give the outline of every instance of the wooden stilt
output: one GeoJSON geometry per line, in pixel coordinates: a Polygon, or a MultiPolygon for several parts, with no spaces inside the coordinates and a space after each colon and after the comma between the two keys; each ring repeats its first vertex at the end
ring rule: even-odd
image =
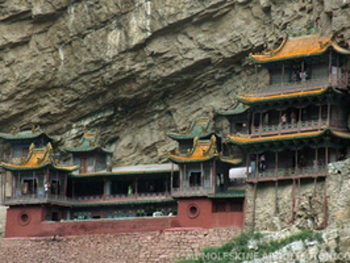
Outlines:
{"type": "Polygon", "coordinates": [[[325,177],[324,192],[324,228],[328,227],[327,226],[327,204],[328,206],[327,201],[328,203],[327,198],[327,177],[325,177]]]}
{"type": "Polygon", "coordinates": [[[253,210],[253,216],[252,229],[254,232],[255,228],[255,220],[256,204],[257,188],[257,181],[254,185],[254,195],[253,210]]]}
{"type": "Polygon", "coordinates": [[[275,217],[278,213],[278,182],[276,179],[275,184],[275,217]]]}
{"type": "MultiPolygon", "coordinates": [[[[244,229],[246,218],[246,198],[244,198],[243,203],[243,224],[241,229],[241,233],[245,232],[244,231],[244,229]]],[[[247,197],[247,183],[245,183],[245,197],[247,197]]]]}
{"type": "Polygon", "coordinates": [[[313,191],[313,198],[317,197],[316,196],[316,189],[317,181],[317,177],[314,178],[313,191]]]}
{"type": "Polygon", "coordinates": [[[301,197],[301,180],[302,179],[298,178],[298,208],[300,203],[301,197]]]}
{"type": "Polygon", "coordinates": [[[291,223],[294,224],[294,220],[295,204],[295,188],[296,182],[295,184],[295,179],[293,179],[293,183],[292,194],[292,214],[291,223]]]}

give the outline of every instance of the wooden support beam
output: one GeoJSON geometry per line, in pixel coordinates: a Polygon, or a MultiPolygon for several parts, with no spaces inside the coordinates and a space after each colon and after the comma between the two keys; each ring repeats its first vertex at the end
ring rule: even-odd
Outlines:
{"type": "Polygon", "coordinates": [[[253,208],[253,216],[252,229],[254,232],[255,228],[255,216],[256,204],[257,188],[257,181],[254,185],[254,193],[253,208]]]}
{"type": "Polygon", "coordinates": [[[296,202],[295,197],[295,184],[296,186],[295,181],[293,178],[293,182],[292,195],[292,214],[291,223],[294,224],[294,220],[295,204],[295,200],[296,202]]]}
{"type": "Polygon", "coordinates": [[[321,128],[322,111],[322,106],[320,103],[319,110],[318,127],[319,132],[321,128]]]}
{"type": "Polygon", "coordinates": [[[314,178],[313,191],[313,198],[317,197],[316,196],[316,192],[317,182],[317,177],[314,178]]]}
{"type": "Polygon", "coordinates": [[[171,178],[170,185],[170,189],[172,189],[174,185],[174,163],[171,163],[171,178]]]}
{"type": "Polygon", "coordinates": [[[327,176],[325,177],[324,192],[324,228],[328,227],[327,226],[327,207],[328,203],[327,198],[327,176]]]}
{"type": "Polygon", "coordinates": [[[275,217],[278,213],[278,182],[276,179],[275,184],[275,217]]]}
{"type": "Polygon", "coordinates": [[[284,89],[284,80],[285,70],[285,66],[283,62],[282,65],[282,89],[284,89]]]}

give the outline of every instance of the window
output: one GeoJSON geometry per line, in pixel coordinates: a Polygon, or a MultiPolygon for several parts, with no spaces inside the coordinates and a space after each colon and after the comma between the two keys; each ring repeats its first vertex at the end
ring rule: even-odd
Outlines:
{"type": "Polygon", "coordinates": [[[243,206],[242,202],[232,201],[230,203],[230,212],[242,212],[243,210],[243,206]]]}
{"type": "Polygon", "coordinates": [[[200,187],[201,185],[201,172],[190,172],[190,187],[200,187]]]}
{"type": "Polygon", "coordinates": [[[37,192],[37,180],[33,178],[29,178],[31,179],[23,179],[22,188],[22,194],[25,195],[36,194],[37,192]]]}
{"type": "Polygon", "coordinates": [[[213,208],[214,208],[213,211],[215,213],[226,212],[226,201],[217,201],[219,202],[215,202],[213,208]]]}
{"type": "Polygon", "coordinates": [[[54,179],[52,179],[51,182],[51,194],[55,195],[59,195],[60,193],[60,180],[54,179]]]}
{"type": "Polygon", "coordinates": [[[243,210],[243,200],[241,199],[229,199],[225,200],[214,200],[213,203],[213,213],[217,213],[236,212],[242,212],[243,210]]]}

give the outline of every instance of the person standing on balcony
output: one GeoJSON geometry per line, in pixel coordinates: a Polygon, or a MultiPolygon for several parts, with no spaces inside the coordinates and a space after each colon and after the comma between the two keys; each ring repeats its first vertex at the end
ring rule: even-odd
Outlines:
{"type": "Polygon", "coordinates": [[[284,113],[281,117],[281,125],[284,130],[286,128],[287,118],[286,114],[284,113]]]}
{"type": "Polygon", "coordinates": [[[261,155],[259,165],[259,170],[260,172],[264,172],[266,168],[266,162],[265,155],[261,155]]]}
{"type": "Polygon", "coordinates": [[[45,198],[46,197],[48,197],[50,192],[50,186],[49,182],[46,181],[44,185],[45,198]]]}
{"type": "Polygon", "coordinates": [[[292,111],[290,116],[291,120],[291,124],[293,128],[296,124],[296,115],[294,111],[292,111]]]}
{"type": "Polygon", "coordinates": [[[129,185],[128,190],[128,196],[132,196],[133,194],[133,190],[132,185],[129,185]]]}

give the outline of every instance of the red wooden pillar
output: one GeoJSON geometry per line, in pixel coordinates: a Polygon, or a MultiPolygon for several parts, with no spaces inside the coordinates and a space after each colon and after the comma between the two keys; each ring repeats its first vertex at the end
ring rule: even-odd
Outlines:
{"type": "Polygon", "coordinates": [[[64,196],[67,197],[67,188],[68,178],[68,174],[65,174],[64,189],[64,196]]]}
{"type": "Polygon", "coordinates": [[[284,81],[285,67],[284,63],[282,63],[282,89],[284,89],[284,81]]]}
{"type": "Polygon", "coordinates": [[[256,113],[252,112],[252,127],[251,125],[252,129],[251,133],[254,134],[255,133],[254,129],[255,131],[254,121],[255,123],[255,114],[256,113]]]}
{"type": "Polygon", "coordinates": [[[59,188],[59,178],[58,171],[56,171],[56,195],[59,195],[59,190],[58,192],[59,188]]]}
{"type": "Polygon", "coordinates": [[[258,163],[259,159],[259,154],[256,154],[255,163],[255,177],[259,178],[258,177],[259,173],[259,161],[258,163]]]}
{"type": "Polygon", "coordinates": [[[332,83],[332,51],[330,51],[329,54],[329,69],[328,67],[329,73],[329,83],[332,83]]]}
{"type": "Polygon", "coordinates": [[[249,130],[250,131],[251,124],[250,126],[250,111],[249,111],[245,114],[247,115],[247,119],[246,130],[247,134],[250,134],[249,130]]]}
{"type": "Polygon", "coordinates": [[[327,125],[329,128],[330,124],[330,119],[331,107],[330,103],[327,103],[327,125]]]}
{"type": "Polygon", "coordinates": [[[261,137],[262,129],[263,122],[262,119],[262,112],[260,112],[260,117],[259,124],[260,122],[259,127],[259,137],[261,137]]]}
{"type": "Polygon", "coordinates": [[[173,179],[174,181],[174,163],[172,163],[171,166],[171,171],[170,186],[171,190],[174,184],[173,179]]]}
{"type": "Polygon", "coordinates": [[[184,171],[184,167],[181,167],[180,165],[179,173],[180,177],[179,175],[180,179],[179,177],[180,181],[180,185],[179,188],[182,189],[183,189],[183,181],[184,171]]]}
{"type": "Polygon", "coordinates": [[[138,179],[136,176],[135,181],[135,193],[134,195],[137,199],[138,195],[138,179]]]}
{"type": "MultiPolygon", "coordinates": [[[[35,176],[36,174],[34,170],[32,176],[33,174],[33,186],[32,191],[33,195],[36,195],[36,193],[34,193],[35,187],[35,176]]],[[[38,186],[37,187],[38,189],[38,186]]]]}
{"type": "Polygon", "coordinates": [[[214,191],[216,194],[217,179],[217,171],[216,164],[216,160],[214,160],[213,163],[213,171],[214,185],[214,191]]]}
{"type": "Polygon", "coordinates": [[[205,187],[204,178],[204,172],[203,163],[201,163],[201,187],[204,188],[205,187]]]}
{"type": "Polygon", "coordinates": [[[298,124],[299,122],[298,128],[298,132],[299,134],[301,129],[302,123],[302,109],[300,106],[299,111],[299,119],[298,124]]]}
{"type": "Polygon", "coordinates": [[[319,111],[318,126],[318,127],[319,132],[321,128],[321,124],[322,112],[322,105],[320,105],[319,107],[319,111]]]}

